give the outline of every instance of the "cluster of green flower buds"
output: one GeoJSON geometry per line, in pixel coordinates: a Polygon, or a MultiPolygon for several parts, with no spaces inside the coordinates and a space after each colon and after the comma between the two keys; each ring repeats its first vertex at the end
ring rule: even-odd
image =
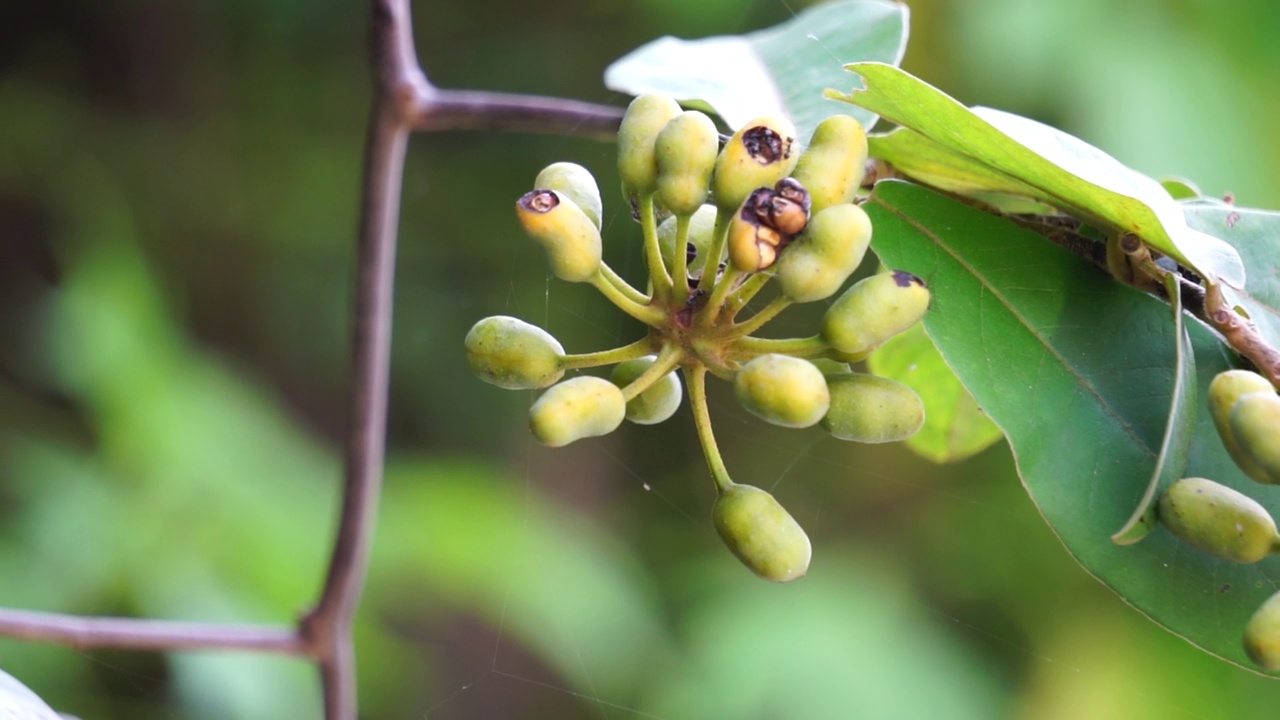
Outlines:
{"type": "Polygon", "coordinates": [[[805,575],[812,550],[803,529],[770,493],[730,480],[712,433],[704,382],[708,374],[732,380],[741,406],[769,423],[791,428],[819,427],[841,440],[876,443],[904,440],[924,423],[923,402],[910,388],[893,380],[852,371],[849,363],[861,361],[887,339],[920,321],[929,306],[929,293],[922,279],[901,271],[873,275],[851,286],[830,305],[818,332],[808,338],[764,339],[753,334],[791,304],[825,300],[837,294],[861,264],[872,238],[872,223],[857,202],[867,158],[867,140],[862,126],[851,116],[836,115],[819,124],[808,146],[803,148],[789,119],[767,115],[746,123],[722,143],[714,120],[699,111],[684,111],[671,97],[653,94],[636,97],[626,112],[618,133],[618,171],[630,215],[641,225],[648,282],[635,287],[602,261],[602,204],[595,180],[586,168],[562,161],[545,168],[515,207],[524,231],[545,251],[553,275],[566,281],[590,283],[622,311],[650,327],[646,336],[628,345],[595,353],[569,354],[544,330],[510,317],[485,317],[468,332],[465,349],[473,371],[483,380],[508,389],[545,389],[530,408],[530,428],[538,440],[551,448],[612,432],[624,422],[653,425],[674,415],[685,393],[675,371],[684,373],[695,422],[718,492],[712,523],[731,551],[758,576],[781,583],[805,575]],[[744,320],[738,317],[770,280],[777,280],[777,296],[744,320]],[[608,379],[585,374],[564,379],[564,373],[615,364],[608,379]]]}
{"type": "MultiPolygon", "coordinates": [[[[1161,523],[1182,540],[1206,552],[1235,562],[1254,563],[1280,551],[1280,536],[1273,518],[1262,505],[1241,492],[1209,480],[1191,478],[1181,480],[1168,488],[1161,497],[1158,512],[1161,523]]],[[[1259,483],[1280,485],[1280,398],[1271,382],[1259,374],[1245,370],[1228,370],[1217,375],[1209,386],[1209,409],[1223,446],[1243,473],[1259,483]]],[[[1280,593],[1276,593],[1259,608],[1245,627],[1244,646],[1251,659],[1269,672],[1280,671],[1280,593]]]]}

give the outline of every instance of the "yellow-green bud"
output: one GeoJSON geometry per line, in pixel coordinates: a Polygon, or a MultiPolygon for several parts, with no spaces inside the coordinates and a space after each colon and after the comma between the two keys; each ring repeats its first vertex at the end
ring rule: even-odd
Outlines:
{"type": "Polygon", "coordinates": [[[535,438],[548,447],[560,447],[580,439],[608,434],[618,428],[625,416],[626,401],[620,389],[610,381],[595,376],[579,376],[553,386],[540,396],[530,408],[530,426],[535,438]]]}
{"type": "Polygon", "coordinates": [[[1254,480],[1267,484],[1280,484],[1280,397],[1273,392],[1247,394],[1239,398],[1232,409],[1230,421],[1230,430],[1238,449],[1239,457],[1238,465],[1254,480]]]}
{"type": "Polygon", "coordinates": [[[830,402],[830,396],[824,376],[818,368],[806,360],[779,354],[770,354],[758,357],[745,364],[736,376],[734,382],[736,396],[744,408],[769,423],[789,428],[804,428],[818,423],[827,412],[830,402]]]}
{"type": "Polygon", "coordinates": [[[556,190],[573,201],[591,220],[598,230],[602,228],[603,207],[599,188],[593,176],[588,169],[578,164],[569,162],[557,162],[544,168],[537,176],[534,183],[534,188],[556,190]]]}
{"type": "MultiPolygon", "coordinates": [[[[625,417],[628,421],[643,425],[657,424],[670,418],[679,407],[682,397],[682,387],[676,374],[673,370],[626,403],[625,417]]],[[[622,362],[615,366],[610,377],[611,381],[620,388],[624,389],[653,365],[656,356],[651,355],[645,357],[622,362]]]]}
{"type": "Polygon", "coordinates": [[[813,216],[803,234],[790,244],[777,263],[776,276],[781,294],[794,302],[810,302],[828,298],[838,290],[861,263],[871,239],[872,227],[869,217],[859,206],[847,203],[828,207],[813,216]]]}
{"type": "Polygon", "coordinates": [[[816,213],[827,207],[852,201],[863,179],[868,153],[868,146],[864,127],[854,118],[847,115],[834,115],[821,122],[816,129],[809,145],[800,156],[793,176],[808,188],[812,201],[812,211],[816,213]]]}
{"type": "Polygon", "coordinates": [[[658,169],[655,148],[656,139],[664,127],[675,117],[681,113],[681,107],[670,97],[656,92],[638,96],[630,103],[618,130],[618,168],[625,199],[634,203],[636,197],[651,194],[656,188],[658,169]]]}
{"type": "Polygon", "coordinates": [[[1251,371],[1235,369],[1219,373],[1210,384],[1208,392],[1210,412],[1223,445],[1238,466],[1248,475],[1255,478],[1265,474],[1242,453],[1231,429],[1230,417],[1237,401],[1245,395],[1256,393],[1276,394],[1272,384],[1264,377],[1251,371]]]}
{"type": "Polygon", "coordinates": [[[552,273],[560,279],[571,282],[586,282],[598,272],[602,258],[602,244],[599,230],[587,215],[568,197],[555,190],[539,189],[530,192],[521,197],[516,206],[518,217],[527,234],[541,245],[547,253],[552,273]]]}
{"type": "Polygon", "coordinates": [[[1171,532],[1189,544],[1211,554],[1239,563],[1251,563],[1262,559],[1272,552],[1280,540],[1274,520],[1259,503],[1232,488],[1204,478],[1187,478],[1178,481],[1165,490],[1158,503],[1158,518],[1171,532]]]}
{"type": "Polygon", "coordinates": [[[820,423],[822,428],[838,439],[866,443],[896,442],[912,437],[922,426],[925,419],[925,409],[922,401],[912,388],[893,379],[860,373],[840,373],[826,375],[831,400],[829,410],[820,423]]]}
{"type": "Polygon", "coordinates": [[[737,209],[754,190],[765,187],[772,187],[780,180],[790,175],[798,160],[794,124],[782,117],[765,116],[750,121],[735,133],[720,153],[716,163],[712,183],[714,202],[720,208],[727,210],[737,209]]]}
{"type": "Polygon", "coordinates": [[[898,270],[866,278],[853,285],[829,307],[823,318],[821,334],[826,343],[841,353],[854,356],[870,351],[885,341],[912,326],[922,318],[928,307],[930,294],[922,279],[904,271],[898,270]]]}
{"type": "Polygon", "coordinates": [[[771,494],[754,486],[733,484],[720,494],[713,509],[713,523],[718,533],[729,548],[740,561],[759,577],[776,582],[787,582],[803,576],[807,571],[811,556],[811,545],[802,528],[771,494]]]}
{"type": "Polygon", "coordinates": [[[1280,591],[1269,597],[1255,612],[1246,626],[1244,636],[1244,644],[1246,652],[1252,660],[1268,672],[1280,672],[1280,591]]]}
{"type": "Polygon", "coordinates": [[[473,326],[465,338],[465,348],[471,369],[482,380],[506,389],[532,389],[546,387],[558,381],[564,375],[560,362],[564,355],[563,346],[545,330],[514,317],[504,316],[493,316],[482,319],[473,326]]]}
{"type": "Polygon", "coordinates": [[[719,135],[714,123],[703,113],[696,111],[686,111],[673,118],[658,135],[655,145],[658,173],[656,183],[656,200],[675,215],[692,215],[706,202],[709,185],[719,148],[719,135]]]}

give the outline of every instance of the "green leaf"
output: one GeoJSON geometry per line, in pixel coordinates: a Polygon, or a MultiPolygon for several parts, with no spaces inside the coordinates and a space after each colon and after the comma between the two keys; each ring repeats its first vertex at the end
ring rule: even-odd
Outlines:
{"type": "MultiPolygon", "coordinates": [[[[875,250],[886,264],[918,274],[930,284],[934,300],[924,326],[947,362],[1009,440],[1022,481],[1039,510],[1070,552],[1089,572],[1154,621],[1209,652],[1244,667],[1252,667],[1242,649],[1242,630],[1253,612],[1280,583],[1280,557],[1250,565],[1233,564],[1188,547],[1166,531],[1153,532],[1139,547],[1123,547],[1110,542],[1111,532],[1122,526],[1143,494],[1161,447],[1176,376],[1176,331],[1164,302],[1118,283],[1092,265],[1027,230],[916,185],[891,180],[878,184],[867,207],[876,226],[875,250]]],[[[1195,425],[1185,473],[1217,480],[1254,497],[1274,514],[1280,511],[1280,498],[1246,479],[1222,449],[1202,395],[1196,401],[1195,425]]],[[[1197,321],[1187,325],[1196,363],[1196,386],[1203,387],[1230,364],[1230,356],[1218,337],[1197,321]]]]}
{"type": "Polygon", "coordinates": [[[1280,263],[1280,247],[1276,243],[1276,238],[1280,237],[1280,213],[1260,210],[1233,207],[1216,203],[1195,203],[1184,205],[1183,210],[1190,226],[1221,239],[1237,249],[1246,265],[1253,270],[1248,283],[1242,291],[1223,287],[1225,297],[1231,304],[1243,308],[1258,329],[1264,340],[1273,347],[1280,348],[1280,276],[1275,272],[1280,263]]]}
{"type": "Polygon", "coordinates": [[[853,110],[824,98],[823,91],[831,86],[848,87],[851,78],[839,68],[843,63],[868,59],[897,65],[904,53],[907,39],[907,6],[880,0],[860,0],[825,4],[805,10],[779,26],[739,36],[721,36],[692,40],[664,37],[638,48],[606,68],[605,83],[609,88],[634,95],[662,91],[686,103],[700,101],[720,115],[732,129],[764,114],[783,114],[794,122],[801,139],[807,141],[819,121],[833,114],[848,113],[870,128],[877,116],[864,110],[853,110]]]}
{"type": "Polygon", "coordinates": [[[1180,479],[1185,468],[1194,429],[1196,396],[1194,350],[1185,329],[1179,281],[1176,275],[1170,274],[1164,279],[1174,318],[1175,342],[1175,375],[1173,393],[1165,433],[1156,465],[1144,494],[1133,514],[1123,527],[1112,536],[1112,541],[1122,545],[1134,544],[1149,535],[1158,523],[1155,501],[1159,490],[1167,487],[1180,479]]]}
{"type": "MultiPolygon", "coordinates": [[[[1072,136],[1032,120],[989,108],[969,109],[944,93],[894,66],[865,61],[845,66],[863,77],[867,87],[847,95],[832,92],[827,95],[864,107],[988,168],[990,172],[1004,176],[1009,184],[1020,182],[1035,189],[1033,197],[1080,218],[1122,232],[1133,233],[1164,254],[1170,255],[1210,280],[1220,279],[1233,287],[1243,287],[1245,273],[1239,256],[1227,243],[1188,227],[1175,201],[1159,183],[1128,168],[1110,156],[1072,136]]],[[[953,170],[972,174],[971,163],[953,170]]]]}
{"type": "Polygon", "coordinates": [[[918,454],[935,463],[955,462],[976,454],[1002,438],[1000,430],[985,414],[947,365],[921,326],[917,326],[887,342],[868,358],[868,366],[874,374],[898,380],[913,388],[924,402],[926,413],[925,423],[918,433],[907,440],[906,445],[918,454]]]}

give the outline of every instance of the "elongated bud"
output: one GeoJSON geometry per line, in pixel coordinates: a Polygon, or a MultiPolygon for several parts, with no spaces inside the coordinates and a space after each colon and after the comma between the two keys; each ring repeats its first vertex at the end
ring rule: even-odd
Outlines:
{"type": "Polygon", "coordinates": [[[516,205],[517,215],[527,234],[541,245],[546,252],[552,273],[557,277],[568,282],[584,282],[590,280],[599,269],[602,257],[602,244],[599,230],[591,220],[571,199],[555,190],[537,189],[522,196],[516,205]]]}
{"type": "Polygon", "coordinates": [[[734,379],[736,397],[745,409],[771,424],[793,428],[809,427],[819,422],[828,411],[831,398],[822,372],[809,361],[781,354],[771,354],[758,357],[745,364],[734,379]]]}
{"type": "Polygon", "coordinates": [[[676,215],[692,215],[706,202],[710,182],[719,148],[719,136],[714,123],[703,113],[696,111],[686,111],[673,118],[658,135],[655,146],[658,171],[656,183],[656,197],[659,203],[676,215]]]}
{"type": "Polygon", "coordinates": [[[827,374],[826,379],[831,397],[830,408],[820,423],[822,428],[838,439],[866,443],[881,443],[905,440],[919,431],[925,421],[925,409],[922,401],[912,388],[893,379],[860,373],[827,374]]]}
{"type": "Polygon", "coordinates": [[[1280,671],[1280,591],[1268,598],[1253,615],[1246,626],[1244,636],[1244,646],[1247,653],[1252,660],[1268,672],[1280,671]]]}
{"type": "Polygon", "coordinates": [[[812,200],[814,214],[828,207],[852,201],[863,180],[868,153],[867,139],[864,128],[855,118],[847,115],[834,115],[821,122],[816,129],[809,145],[800,156],[793,176],[807,187],[812,200]]]}
{"type": "Polygon", "coordinates": [[[713,509],[713,524],[724,542],[739,560],[759,577],[776,582],[787,582],[801,577],[807,572],[812,552],[809,539],[797,522],[768,492],[754,486],[733,484],[720,494],[713,509]]]}
{"type": "Polygon", "coordinates": [[[1271,553],[1280,540],[1274,520],[1260,504],[1242,493],[1219,483],[1202,478],[1187,478],[1178,481],[1165,490],[1158,503],[1158,515],[1161,523],[1174,534],[1189,544],[1211,554],[1239,563],[1257,562],[1271,553]]]}
{"type": "Polygon", "coordinates": [[[671,120],[681,113],[679,105],[670,97],[656,92],[638,96],[630,103],[621,123],[618,133],[618,169],[622,184],[624,197],[633,204],[637,197],[655,192],[658,173],[655,145],[658,135],[671,120]]]}
{"type": "MultiPolygon", "coordinates": [[[[677,410],[682,399],[682,388],[676,373],[672,371],[626,403],[625,417],[628,421],[643,425],[657,424],[669,419],[677,410]]],[[[657,357],[650,355],[645,357],[622,362],[615,366],[610,377],[611,381],[620,388],[624,389],[650,368],[657,357]]]]}
{"type": "Polygon", "coordinates": [[[594,177],[587,168],[575,163],[567,162],[557,162],[544,168],[535,179],[534,187],[554,190],[569,198],[587,215],[598,230],[602,228],[603,207],[600,191],[594,177]]]}
{"type": "Polygon", "coordinates": [[[835,293],[856,270],[861,263],[872,237],[872,227],[869,217],[859,206],[846,203],[829,207],[815,214],[804,232],[790,244],[777,263],[776,275],[781,293],[794,302],[811,302],[828,298],[835,293]]]}
{"type": "Polygon", "coordinates": [[[1238,463],[1242,470],[1257,482],[1268,484],[1280,484],[1280,398],[1274,392],[1245,394],[1235,404],[1231,412],[1230,429],[1238,448],[1240,459],[1238,463]]]}
{"type": "Polygon", "coordinates": [[[473,326],[465,338],[465,348],[471,369],[482,380],[506,389],[532,389],[546,387],[558,381],[564,373],[559,363],[564,355],[563,347],[555,338],[541,328],[510,316],[493,316],[482,319],[473,326]]]}
{"type": "Polygon", "coordinates": [[[1275,390],[1269,381],[1261,375],[1250,371],[1237,369],[1225,371],[1216,375],[1209,387],[1209,408],[1217,430],[1224,447],[1238,466],[1251,478],[1265,477],[1266,473],[1241,451],[1231,427],[1231,414],[1237,402],[1244,396],[1255,393],[1274,395],[1275,390]]]}
{"type": "Polygon", "coordinates": [[[530,426],[535,437],[543,444],[550,447],[560,447],[580,439],[608,434],[620,426],[625,416],[626,401],[620,389],[610,381],[595,376],[579,376],[553,386],[540,396],[530,408],[530,426]]]}
{"type": "Polygon", "coordinates": [[[712,184],[712,190],[715,204],[722,209],[729,210],[739,207],[752,191],[764,187],[772,187],[780,180],[790,175],[798,160],[794,125],[783,117],[764,116],[749,122],[736,132],[725,146],[717,159],[712,184]]]}
{"type": "Polygon", "coordinates": [[[866,278],[851,287],[829,307],[823,318],[821,334],[826,343],[842,354],[857,356],[871,350],[888,339],[909,328],[921,319],[928,308],[930,294],[922,279],[904,271],[899,270],[866,278]]]}

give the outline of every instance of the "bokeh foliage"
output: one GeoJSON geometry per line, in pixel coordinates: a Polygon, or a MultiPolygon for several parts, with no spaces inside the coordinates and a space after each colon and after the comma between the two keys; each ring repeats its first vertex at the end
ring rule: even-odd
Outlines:
{"type": "MultiPolygon", "coordinates": [[[[940,469],[895,448],[868,448],[763,425],[736,408],[727,392],[712,397],[717,429],[735,479],[772,489],[810,530],[816,550],[811,577],[789,588],[764,585],[735,565],[705,522],[713,494],[687,418],[553,451],[534,446],[524,425],[529,396],[492,389],[469,376],[460,339],[479,316],[515,313],[554,331],[570,351],[607,346],[637,333],[589,290],[549,280],[538,250],[521,237],[510,207],[545,163],[568,158],[593,168],[606,192],[606,257],[630,278],[640,269],[638,234],[616,196],[611,146],[570,138],[456,133],[415,138],[406,175],[397,296],[388,485],[358,637],[365,717],[928,717],[1270,717],[1280,686],[1202,654],[1143,619],[1074,565],[1024,495],[1004,446],[940,469]]],[[[288,622],[318,591],[332,529],[339,462],[357,187],[367,94],[362,4],[62,0],[0,5],[0,604],[59,611],[288,622]]],[[[1247,206],[1280,207],[1274,115],[1275,15],[1266,3],[1020,3],[1010,0],[911,2],[913,37],[905,67],[965,101],[1033,115],[1097,144],[1143,172],[1186,174],[1212,194],[1232,189],[1247,206]]],[[[744,32],[786,19],[788,3],[565,2],[548,9],[487,0],[415,6],[424,67],[441,85],[515,90],[621,103],[599,80],[606,63],[656,36],[744,32]]],[[[258,656],[87,652],[2,641],[0,665],[62,710],[90,718],[315,718],[318,683],[303,662],[258,656]]]]}

